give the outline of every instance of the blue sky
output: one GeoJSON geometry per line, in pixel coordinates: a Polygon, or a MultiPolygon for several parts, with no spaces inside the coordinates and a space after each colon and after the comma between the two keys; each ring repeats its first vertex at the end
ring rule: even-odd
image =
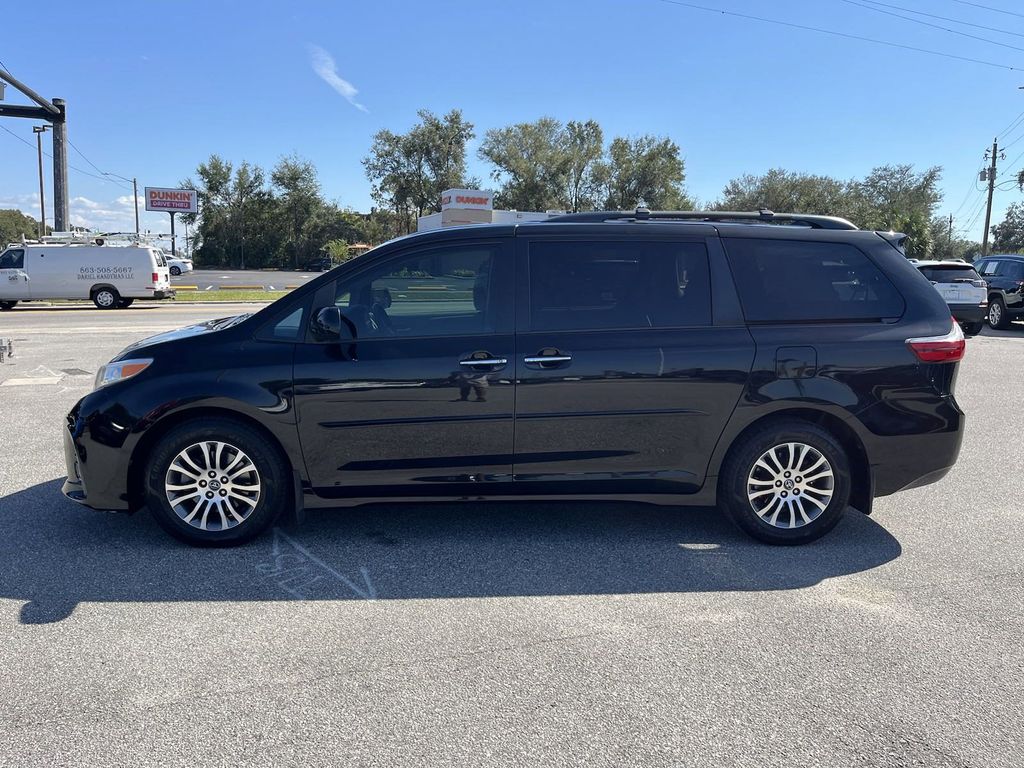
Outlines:
{"type": "MultiPolygon", "coordinates": [[[[699,5],[819,27],[1001,64],[999,68],[688,8],[658,0],[525,0],[470,3],[464,0],[344,2],[186,0],[159,3],[50,1],[43,20],[32,3],[6,3],[0,13],[0,60],[16,76],[45,95],[67,99],[70,140],[98,167],[154,186],[174,185],[211,153],[268,166],[293,151],[315,162],[325,193],[346,207],[369,209],[369,188],[360,163],[377,129],[407,130],[420,107],[442,112],[458,107],[478,127],[470,171],[486,179],[489,168],[474,156],[485,129],[549,115],[562,120],[594,118],[610,137],[648,133],[671,136],[685,152],[688,190],[702,200],[713,200],[730,178],[778,167],[844,177],[864,176],[873,166],[900,162],[944,166],[942,213],[956,212],[955,226],[980,239],[983,212],[976,179],[985,149],[1024,109],[1024,16],[983,9],[959,0],[890,0],[886,3],[1000,29],[956,28],[995,42],[979,41],[894,18],[843,0],[693,0],[699,5]]],[[[132,227],[130,188],[70,171],[73,221],[106,229],[132,227]]],[[[37,211],[36,152],[0,129],[0,206],[37,211]]],[[[1005,179],[1024,166],[1024,140],[1008,148],[1005,179]]],[[[34,144],[29,120],[0,119],[0,125],[34,144]]],[[[1024,195],[1013,189],[997,193],[993,219],[1024,195]]],[[[985,5],[1019,14],[1014,0],[977,0],[985,5]]],[[[70,163],[93,174],[90,163],[72,149],[70,163]]],[[[166,215],[147,217],[147,226],[165,229],[166,215]]],[[[1024,136],[1024,123],[1006,134],[1007,143],[1024,136]]],[[[21,101],[8,88],[7,102],[21,101]]]]}

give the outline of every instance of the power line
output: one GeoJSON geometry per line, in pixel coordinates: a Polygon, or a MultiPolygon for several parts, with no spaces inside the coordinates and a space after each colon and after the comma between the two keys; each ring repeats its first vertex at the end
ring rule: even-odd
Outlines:
{"type": "Polygon", "coordinates": [[[984,5],[966,0],[952,0],[958,3],[1008,15],[1024,18],[1024,14],[984,5]]]}
{"type": "Polygon", "coordinates": [[[1009,125],[996,135],[1001,138],[1006,136],[1022,123],[1024,120],[1024,111],[1022,111],[1009,125]]]}
{"type": "MultiPolygon", "coordinates": [[[[84,175],[103,181],[114,184],[120,187],[127,189],[128,187],[109,178],[91,173],[68,163],[68,167],[73,170],[84,175]]],[[[1,129],[23,143],[35,152],[38,148],[27,140],[12,131],[5,126],[0,125],[1,129]]],[[[52,155],[44,150],[43,154],[52,160],[52,155]]]]}
{"type": "Polygon", "coordinates": [[[841,0],[842,2],[879,13],[891,16],[929,27],[937,29],[990,44],[996,45],[1018,51],[1024,51],[1024,48],[1000,42],[987,38],[954,29],[890,11],[864,4],[855,0],[841,0]]]}
{"type": "Polygon", "coordinates": [[[114,173],[104,171],[97,166],[69,139],[67,139],[68,144],[92,167],[103,176],[108,177],[113,177],[130,183],[132,180],[114,173]]]}
{"type": "Polygon", "coordinates": [[[877,0],[864,0],[874,6],[879,6],[902,11],[925,17],[933,18],[966,26],[1018,37],[1024,38],[1024,33],[974,23],[953,18],[929,13],[897,5],[881,2],[877,0]]]}
{"type": "Polygon", "coordinates": [[[1011,71],[1021,71],[1023,68],[928,49],[822,28],[788,22],[776,19],[735,12],[696,4],[679,0],[658,0],[663,3],[766,23],[825,34],[865,42],[963,61],[1011,71]]]}

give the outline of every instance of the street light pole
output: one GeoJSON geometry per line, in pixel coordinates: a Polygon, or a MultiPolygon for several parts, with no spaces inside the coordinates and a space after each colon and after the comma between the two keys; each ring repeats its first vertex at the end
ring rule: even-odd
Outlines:
{"type": "Polygon", "coordinates": [[[137,189],[137,180],[134,176],[132,180],[133,188],[133,197],[135,216],[135,230],[137,235],[140,234],[139,211],[137,189]]]}
{"type": "Polygon", "coordinates": [[[45,198],[43,168],[42,153],[42,147],[41,142],[43,133],[50,128],[46,125],[40,126],[33,126],[33,131],[36,135],[37,139],[38,168],[39,178],[40,212],[40,221],[38,231],[38,236],[41,240],[45,233],[45,198]]]}

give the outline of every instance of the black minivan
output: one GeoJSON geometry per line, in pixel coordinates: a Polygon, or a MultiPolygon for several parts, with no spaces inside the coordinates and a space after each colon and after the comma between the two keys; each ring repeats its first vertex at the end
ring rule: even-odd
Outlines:
{"type": "Polygon", "coordinates": [[[965,340],[941,296],[898,249],[891,234],[862,231],[843,219],[791,214],[656,213],[573,213],[537,223],[449,228],[399,238],[330,271],[256,313],[202,323],[132,344],[98,372],[96,389],[75,405],[66,422],[67,496],[96,509],[133,511],[147,506],[169,533],[194,544],[232,544],[251,539],[281,517],[299,516],[303,509],[381,501],[563,498],[597,500],[626,498],[666,504],[720,506],[740,528],[766,543],[791,544],[812,541],[834,527],[848,506],[869,514],[873,498],[940,480],[957,460],[965,418],[953,394],[965,340]]]}

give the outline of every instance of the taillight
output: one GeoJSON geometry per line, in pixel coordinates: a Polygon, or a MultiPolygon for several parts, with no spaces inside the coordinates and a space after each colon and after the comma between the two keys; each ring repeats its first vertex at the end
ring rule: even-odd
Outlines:
{"type": "Polygon", "coordinates": [[[152,272],[152,282],[155,283],[159,282],[159,277],[158,273],[154,272],[153,274],[152,272]]]}
{"type": "Polygon", "coordinates": [[[907,345],[920,361],[931,363],[947,363],[960,361],[964,356],[966,345],[965,338],[959,324],[952,318],[952,328],[950,332],[943,336],[923,337],[906,340],[907,345]]]}

